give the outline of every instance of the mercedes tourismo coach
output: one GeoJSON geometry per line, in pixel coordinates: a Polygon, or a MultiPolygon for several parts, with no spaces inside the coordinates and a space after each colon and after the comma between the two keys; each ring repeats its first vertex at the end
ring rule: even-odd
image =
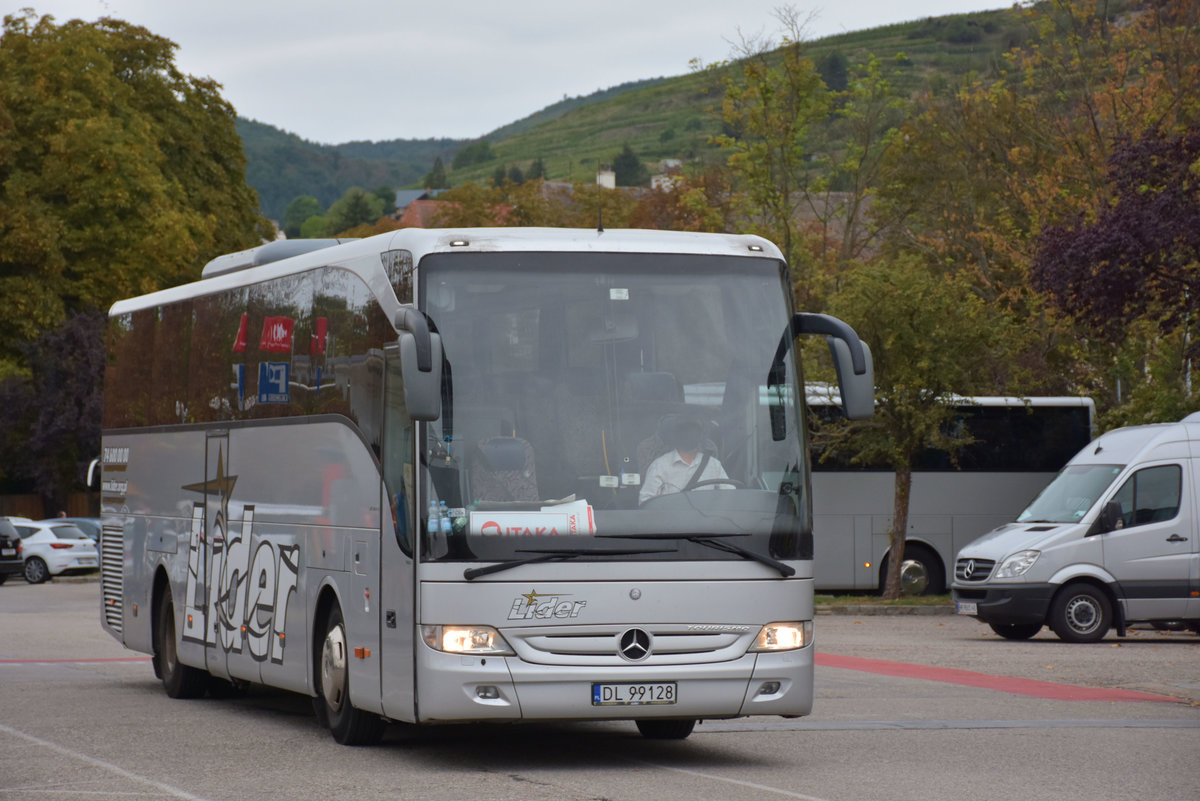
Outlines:
{"type": "Polygon", "coordinates": [[[274,243],[211,261],[199,282],[116,303],[110,313],[103,447],[102,621],[126,647],[153,655],[154,669],[173,698],[202,695],[214,681],[261,683],[312,696],[319,717],[342,743],[372,743],[388,720],[419,723],[632,718],[646,737],[685,738],[698,718],[807,714],[813,702],[813,593],[810,476],[796,335],[826,334],[850,417],[868,416],[873,406],[870,353],[849,327],[832,317],[794,313],[789,270],[774,245],[757,237],[644,231],[477,229],[455,231],[408,229],[356,241],[315,240],[274,243]]]}

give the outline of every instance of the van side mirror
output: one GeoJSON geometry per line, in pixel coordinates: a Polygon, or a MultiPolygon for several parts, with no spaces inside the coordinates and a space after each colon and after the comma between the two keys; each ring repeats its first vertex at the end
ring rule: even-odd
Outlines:
{"type": "Polygon", "coordinates": [[[1120,502],[1115,500],[1109,500],[1101,510],[1100,514],[1092,528],[1088,533],[1090,535],[1106,533],[1123,527],[1123,512],[1120,502]]]}

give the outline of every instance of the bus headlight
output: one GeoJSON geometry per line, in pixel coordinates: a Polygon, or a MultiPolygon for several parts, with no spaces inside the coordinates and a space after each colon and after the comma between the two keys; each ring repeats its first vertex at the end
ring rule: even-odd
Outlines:
{"type": "Polygon", "coordinates": [[[1034,550],[1024,550],[1011,555],[1004,559],[996,571],[994,578],[998,579],[1019,577],[1025,574],[1034,564],[1040,555],[1040,551],[1034,550]]]}
{"type": "Polygon", "coordinates": [[[812,643],[813,639],[813,621],[800,621],[798,622],[781,622],[771,623],[763,626],[749,652],[766,652],[792,650],[804,647],[812,643]]]}
{"type": "Polygon", "coordinates": [[[422,625],[421,629],[424,642],[433,649],[444,652],[474,655],[513,655],[514,653],[502,636],[494,627],[482,625],[478,626],[422,625]]]}

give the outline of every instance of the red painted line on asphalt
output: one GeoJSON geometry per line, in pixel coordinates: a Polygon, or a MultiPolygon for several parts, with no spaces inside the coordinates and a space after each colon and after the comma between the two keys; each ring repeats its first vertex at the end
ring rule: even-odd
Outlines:
{"type": "Polygon", "coordinates": [[[122,657],[120,658],[96,658],[74,659],[0,659],[0,664],[75,664],[98,663],[121,662],[143,662],[150,661],[152,657],[122,657]]]}
{"type": "Polygon", "coordinates": [[[1015,694],[1056,700],[1083,701],[1158,702],[1180,702],[1177,698],[1130,690],[1088,687],[1015,677],[991,675],[972,671],[883,660],[843,656],[818,652],[815,657],[817,666],[848,669],[898,677],[928,680],[994,690],[1015,694]]]}

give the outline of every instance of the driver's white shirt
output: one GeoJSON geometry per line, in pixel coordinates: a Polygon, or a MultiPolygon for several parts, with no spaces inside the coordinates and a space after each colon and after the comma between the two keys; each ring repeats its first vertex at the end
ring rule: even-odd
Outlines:
{"type": "MultiPolygon", "coordinates": [[[[689,483],[703,458],[703,453],[697,453],[691,463],[686,462],[677,450],[672,450],[656,458],[648,468],[639,495],[639,503],[643,503],[652,497],[664,494],[680,492],[689,483]]],[[[711,479],[723,479],[728,477],[718,459],[711,456],[697,481],[705,481],[711,479]]],[[[701,490],[715,489],[724,486],[732,487],[732,485],[712,484],[695,488],[701,490]]]]}

